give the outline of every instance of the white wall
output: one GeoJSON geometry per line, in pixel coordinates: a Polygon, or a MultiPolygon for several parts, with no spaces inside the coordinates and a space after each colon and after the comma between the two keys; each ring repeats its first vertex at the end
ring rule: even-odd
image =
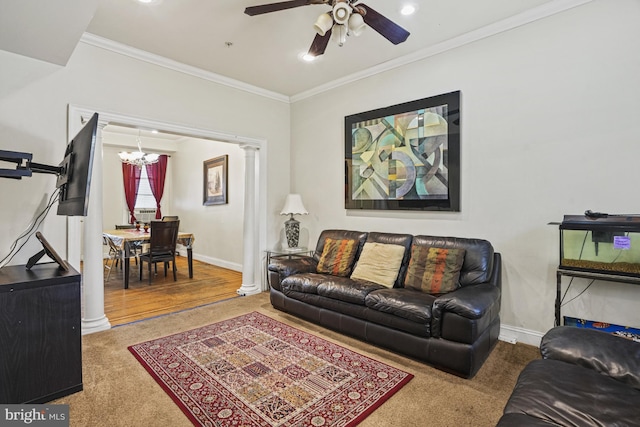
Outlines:
{"type": "MultiPolygon", "coordinates": [[[[178,215],[181,221],[180,230],[194,232],[197,243],[193,249],[193,258],[212,264],[238,271],[242,271],[243,253],[244,181],[245,176],[243,151],[236,144],[188,137],[183,137],[175,141],[148,138],[144,139],[143,150],[168,154],[167,173],[163,198],[161,202],[162,215],[178,215]],[[203,161],[228,154],[228,203],[223,205],[203,206],[203,161]]],[[[117,153],[125,147],[135,144],[135,136],[103,132],[103,173],[104,177],[103,194],[103,229],[113,228],[115,224],[123,224],[128,222],[127,208],[124,195],[121,163],[117,153]]]]}
{"type": "MultiPolygon", "coordinates": [[[[216,131],[228,134],[267,140],[267,241],[276,241],[281,226],[277,212],[289,188],[290,107],[287,103],[235,89],[157,66],[85,44],[80,42],[66,67],[56,66],[0,50],[0,149],[34,153],[34,161],[56,164],[62,159],[67,140],[67,109],[69,104],[163,122],[216,131]]],[[[27,225],[41,202],[55,187],[55,177],[39,175],[20,181],[0,179],[0,194],[4,203],[0,213],[1,256],[8,252],[11,243],[27,225]]],[[[42,231],[55,248],[64,256],[66,247],[66,220],[51,213],[46,221],[42,231]]],[[[35,242],[31,242],[13,259],[12,264],[22,264],[41,247],[35,242]]],[[[198,239],[195,245],[204,244],[203,239],[198,239]]]]}
{"type": "Polygon", "coordinates": [[[197,243],[194,247],[194,257],[208,263],[241,271],[243,259],[243,232],[245,172],[243,150],[234,144],[190,138],[179,143],[180,148],[172,159],[174,163],[174,213],[181,218],[181,229],[194,231],[197,243]],[[203,161],[217,157],[228,154],[228,181],[227,204],[203,206],[203,161]]]}
{"type": "MultiPolygon", "coordinates": [[[[553,326],[558,242],[558,229],[546,223],[562,220],[564,214],[579,214],[589,209],[615,213],[640,213],[637,194],[640,116],[640,2],[632,0],[598,0],[532,24],[296,102],[292,107],[292,190],[301,193],[310,216],[300,219],[314,241],[322,229],[331,227],[352,229],[485,238],[503,255],[503,289],[501,318],[506,329],[535,336],[553,326]],[[344,206],[344,116],[443,93],[461,89],[461,213],[423,213],[380,211],[345,211],[344,206]]],[[[639,327],[636,307],[640,289],[633,285],[601,283],[592,286],[591,296],[583,296],[565,308],[563,314],[639,327]]],[[[585,281],[575,280],[574,284],[584,287],[585,281]]]]}

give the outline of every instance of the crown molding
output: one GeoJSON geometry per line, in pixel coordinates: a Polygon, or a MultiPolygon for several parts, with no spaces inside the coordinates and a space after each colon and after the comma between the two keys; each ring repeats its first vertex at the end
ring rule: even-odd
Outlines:
{"type": "Polygon", "coordinates": [[[107,50],[169,69],[233,88],[289,104],[290,100],[288,96],[271,91],[230,78],[176,61],[139,49],[92,34],[84,32],[80,40],[83,43],[107,50]]]}
{"type": "Polygon", "coordinates": [[[163,67],[267,98],[286,103],[293,103],[365,78],[413,63],[522,26],[588,3],[594,0],[552,0],[552,1],[505,19],[401,57],[327,83],[297,94],[290,97],[195,67],[188,65],[107,39],[88,33],[84,33],[80,40],[81,42],[163,67]]]}
{"type": "Polygon", "coordinates": [[[594,0],[554,0],[537,7],[470,32],[461,35],[401,57],[344,77],[292,96],[289,100],[293,103],[359,80],[428,58],[501,33],[585,4],[594,0]]]}

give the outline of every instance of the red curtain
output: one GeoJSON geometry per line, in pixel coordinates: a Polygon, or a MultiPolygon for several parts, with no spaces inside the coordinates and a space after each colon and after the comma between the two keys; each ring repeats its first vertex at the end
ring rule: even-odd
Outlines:
{"type": "Polygon", "coordinates": [[[135,204],[137,196],[140,181],[141,169],[134,165],[122,163],[123,179],[126,202],[130,213],[130,223],[133,224],[136,220],[134,213],[135,204]]]}
{"type": "Polygon", "coordinates": [[[156,206],[157,206],[155,219],[160,219],[162,218],[160,202],[163,196],[166,172],[168,157],[167,155],[160,155],[158,162],[152,164],[146,165],[146,169],[149,182],[152,192],[156,201],[156,206]]]}

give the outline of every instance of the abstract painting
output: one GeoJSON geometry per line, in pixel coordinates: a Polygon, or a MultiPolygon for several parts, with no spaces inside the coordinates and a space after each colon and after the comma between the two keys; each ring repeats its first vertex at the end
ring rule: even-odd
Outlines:
{"type": "Polygon", "coordinates": [[[457,91],[345,117],[345,172],[346,176],[345,207],[349,209],[378,209],[459,211],[460,163],[460,92],[457,91]]]}

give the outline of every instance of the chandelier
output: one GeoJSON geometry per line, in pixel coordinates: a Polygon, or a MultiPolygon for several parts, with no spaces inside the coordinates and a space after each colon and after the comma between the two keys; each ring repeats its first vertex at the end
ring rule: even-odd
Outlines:
{"type": "Polygon", "coordinates": [[[122,152],[118,153],[120,158],[123,163],[128,164],[134,165],[140,168],[144,166],[158,162],[159,156],[158,154],[152,153],[147,154],[142,151],[141,147],[141,143],[140,130],[136,139],[138,150],[133,152],[122,152]]]}

